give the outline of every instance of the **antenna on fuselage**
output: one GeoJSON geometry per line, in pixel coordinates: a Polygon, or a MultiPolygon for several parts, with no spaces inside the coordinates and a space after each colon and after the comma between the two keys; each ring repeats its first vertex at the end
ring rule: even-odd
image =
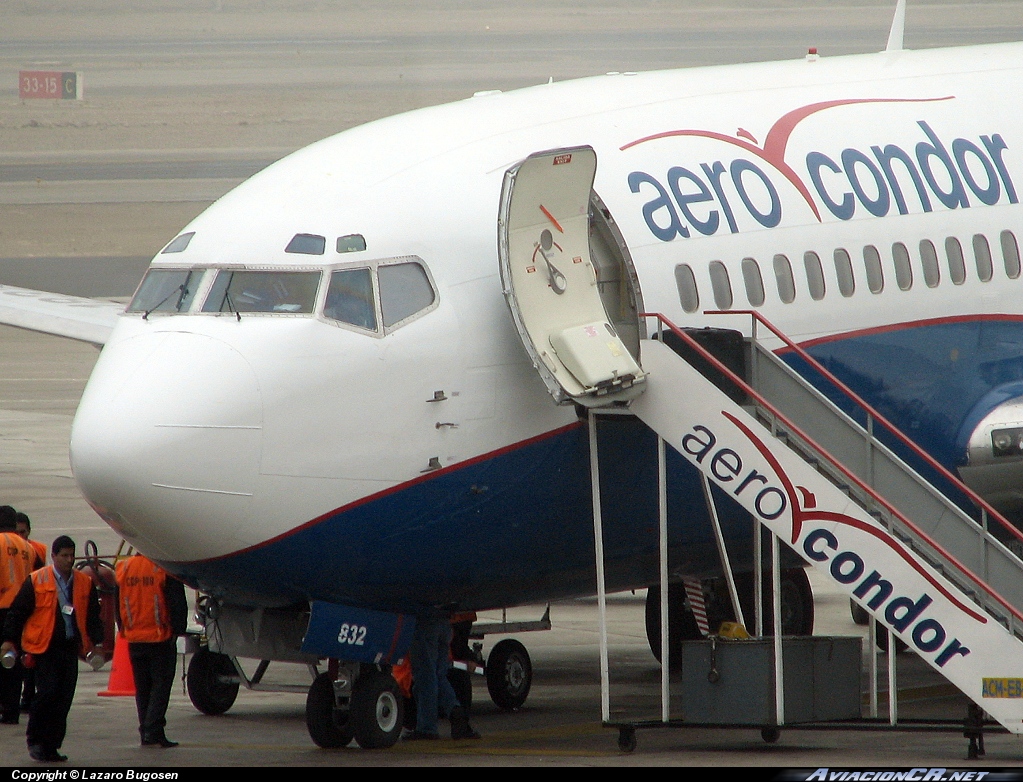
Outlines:
{"type": "Polygon", "coordinates": [[[906,0],[897,0],[896,8],[885,51],[890,52],[899,51],[903,50],[905,21],[906,0]]]}

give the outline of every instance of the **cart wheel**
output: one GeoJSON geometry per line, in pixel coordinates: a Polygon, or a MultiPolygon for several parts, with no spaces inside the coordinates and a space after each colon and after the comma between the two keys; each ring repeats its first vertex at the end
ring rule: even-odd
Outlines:
{"type": "Polygon", "coordinates": [[[528,695],[531,685],[532,675],[531,660],[525,647],[518,640],[506,639],[497,644],[490,653],[486,666],[486,676],[489,694],[496,705],[504,710],[515,710],[521,707],[528,695]]]}
{"type": "Polygon", "coordinates": [[[308,733],[315,744],[323,748],[337,748],[347,746],[353,737],[349,710],[337,708],[334,692],[333,681],[328,673],[321,673],[313,681],[308,691],[306,705],[306,720],[308,733]]]}
{"type": "Polygon", "coordinates": [[[766,727],[761,729],[761,738],[767,743],[772,744],[777,742],[780,737],[780,730],[775,727],[766,727]]]}
{"type": "Polygon", "coordinates": [[[233,704],[237,696],[239,688],[239,681],[224,681],[222,677],[237,677],[237,672],[229,657],[223,654],[211,652],[206,648],[202,648],[192,656],[187,673],[187,692],[192,703],[201,712],[210,716],[224,714],[233,704]]]}
{"type": "Polygon", "coordinates": [[[354,685],[351,703],[350,718],[355,738],[360,747],[366,749],[388,748],[394,745],[400,736],[403,723],[403,699],[398,684],[390,674],[372,670],[359,676],[354,685]]]}
{"type": "Polygon", "coordinates": [[[632,727],[621,727],[618,739],[618,747],[622,752],[631,753],[637,748],[636,730],[632,727]]]}

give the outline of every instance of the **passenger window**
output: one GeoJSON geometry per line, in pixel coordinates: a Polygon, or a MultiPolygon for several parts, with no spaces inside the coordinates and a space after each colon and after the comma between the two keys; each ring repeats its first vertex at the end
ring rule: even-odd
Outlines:
{"type": "Polygon", "coordinates": [[[938,286],[940,282],[940,272],[937,254],[936,250],[932,242],[928,240],[922,240],[919,245],[922,266],[925,284],[930,288],[934,288],[938,286]]]}
{"type": "Polygon", "coordinates": [[[846,249],[839,248],[834,251],[834,263],[839,286],[840,293],[845,297],[851,297],[855,291],[855,282],[852,264],[850,255],[846,249]]]}
{"type": "Polygon", "coordinates": [[[731,308],[733,300],[729,277],[727,269],[721,261],[712,261],[709,266],[712,290],[716,306],[723,311],[731,308]]]}
{"type": "Polygon", "coordinates": [[[892,251],[895,269],[897,286],[902,290],[906,291],[911,289],[913,282],[912,270],[909,251],[903,243],[897,242],[892,245],[892,251]]]}
{"type": "Polygon", "coordinates": [[[884,279],[880,255],[876,247],[868,245],[863,248],[863,257],[868,287],[871,293],[877,294],[883,291],[884,285],[884,279]]]}
{"type": "Polygon", "coordinates": [[[761,273],[758,265],[755,259],[748,257],[742,260],[742,271],[747,298],[751,306],[756,307],[763,306],[765,299],[765,292],[761,273]]]}
{"type": "Polygon", "coordinates": [[[434,291],[426,272],[422,265],[416,262],[397,263],[378,267],[379,290],[383,327],[388,328],[433,304],[435,297],[434,291]]]}
{"type": "Polygon", "coordinates": [[[993,268],[989,244],[985,236],[981,234],[975,234],[972,241],[978,276],[983,283],[991,280],[993,273],[993,268]]]}
{"type": "Polygon", "coordinates": [[[371,271],[367,268],[337,270],[331,274],[324,307],[324,315],[328,318],[373,331],[377,330],[377,321],[371,271]]]}
{"type": "Polygon", "coordinates": [[[804,253],[804,267],[807,278],[809,292],[812,300],[820,300],[824,298],[826,290],[822,265],[819,256],[814,251],[808,251],[804,253]]]}
{"type": "Polygon", "coordinates": [[[957,238],[953,237],[948,237],[945,241],[945,249],[949,270],[950,278],[955,285],[960,285],[964,283],[966,278],[966,273],[964,255],[961,245],[957,238]]]}
{"type": "Polygon", "coordinates": [[[782,254],[776,254],[773,259],[773,265],[779,296],[783,303],[791,303],[795,297],[795,291],[794,280],[790,264],[788,258],[782,254]]]}
{"type": "Polygon", "coordinates": [[[206,269],[150,269],[145,275],[128,307],[126,312],[184,312],[188,311],[206,269]]]}
{"type": "Polygon", "coordinates": [[[699,298],[698,291],[694,274],[691,268],[688,264],[680,264],[675,267],[675,277],[680,303],[685,313],[692,313],[697,311],[699,307],[699,298]]]}
{"type": "Polygon", "coordinates": [[[1006,275],[1011,279],[1015,279],[1019,277],[1021,272],[1021,264],[1018,244],[1012,231],[1005,230],[1000,233],[1000,241],[1006,275]]]}
{"type": "Polygon", "coordinates": [[[203,312],[303,314],[313,312],[320,276],[320,272],[248,271],[220,270],[203,305],[203,312]]]}

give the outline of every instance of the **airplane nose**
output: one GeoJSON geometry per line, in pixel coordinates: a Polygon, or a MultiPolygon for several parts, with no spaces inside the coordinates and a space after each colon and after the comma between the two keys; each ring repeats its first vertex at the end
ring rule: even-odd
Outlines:
{"type": "Polygon", "coordinates": [[[72,427],[71,466],[82,493],[99,514],[132,545],[155,558],[174,561],[202,559],[227,553],[240,547],[236,533],[243,519],[250,518],[260,463],[262,436],[262,404],[256,375],[241,354],[222,340],[194,333],[166,332],[135,336],[109,343],[104,349],[84,393],[72,427]]]}

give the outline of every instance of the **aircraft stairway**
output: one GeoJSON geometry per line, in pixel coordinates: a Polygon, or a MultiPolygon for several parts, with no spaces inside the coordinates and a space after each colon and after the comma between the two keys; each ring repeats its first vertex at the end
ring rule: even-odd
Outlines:
{"type": "Polygon", "coordinates": [[[749,315],[753,325],[744,341],[746,377],[740,376],[689,335],[661,316],[659,339],[641,341],[641,366],[647,375],[645,391],[629,403],[629,410],[777,536],[846,593],[1009,731],[1023,734],[1023,563],[994,535],[994,528],[1005,525],[1003,536],[1020,538],[1020,534],[978,497],[923,452],[757,313],[728,313],[749,315]],[[775,351],[794,353],[820,377],[846,412],[789,366],[775,351]],[[894,450],[907,452],[919,469],[913,469],[894,450]],[[688,358],[689,362],[669,346],[674,342],[688,358]],[[972,501],[973,514],[962,509],[972,501]]]}

